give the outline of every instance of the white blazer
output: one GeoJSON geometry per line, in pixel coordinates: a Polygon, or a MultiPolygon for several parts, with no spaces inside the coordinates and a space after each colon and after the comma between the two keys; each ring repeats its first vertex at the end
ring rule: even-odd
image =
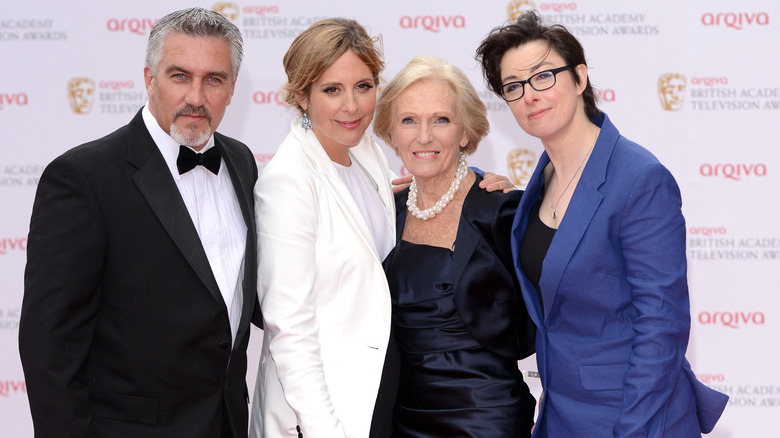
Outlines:
{"type": "MultiPolygon", "coordinates": [[[[265,324],[263,345],[251,417],[250,437],[298,437],[297,425],[304,437],[326,438],[364,438],[368,436],[390,332],[391,304],[387,282],[373,238],[360,210],[332,162],[312,132],[304,132],[297,117],[291,124],[291,131],[257,181],[255,191],[258,243],[258,296],[265,324]]],[[[393,237],[395,233],[395,208],[387,161],[379,148],[367,134],[350,152],[375,181],[393,237]]]]}

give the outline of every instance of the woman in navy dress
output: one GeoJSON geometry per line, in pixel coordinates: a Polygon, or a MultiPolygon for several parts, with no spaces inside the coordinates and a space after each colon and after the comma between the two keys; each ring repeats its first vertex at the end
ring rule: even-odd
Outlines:
{"type": "Polygon", "coordinates": [[[519,294],[518,282],[513,272],[509,235],[512,219],[522,192],[488,193],[478,187],[481,177],[467,167],[464,156],[474,152],[489,128],[485,107],[461,70],[436,58],[419,57],[412,60],[385,89],[378,102],[374,130],[387,144],[392,145],[414,178],[410,187],[396,195],[398,244],[384,262],[392,297],[392,329],[401,354],[401,376],[393,419],[395,437],[530,437],[535,401],[517,368],[517,360],[533,353],[534,329],[519,294]]]}

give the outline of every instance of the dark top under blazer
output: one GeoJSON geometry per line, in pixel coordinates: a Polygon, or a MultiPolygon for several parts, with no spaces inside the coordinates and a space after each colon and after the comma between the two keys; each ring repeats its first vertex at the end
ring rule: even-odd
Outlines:
{"type": "MultiPolygon", "coordinates": [[[[454,298],[457,311],[469,333],[484,347],[502,356],[519,359],[527,357],[534,353],[535,326],[529,316],[519,291],[519,284],[514,272],[510,241],[511,223],[523,192],[518,190],[506,193],[485,191],[477,186],[483,178],[478,174],[464,201],[453,254],[453,271],[457,276],[454,280],[454,298]],[[513,295],[497,295],[497,291],[505,293],[510,289],[494,287],[498,284],[514,284],[513,295]]],[[[408,188],[396,194],[397,228],[397,242],[401,239],[407,212],[406,203],[408,196],[408,188]]]]}
{"type": "Polygon", "coordinates": [[[243,285],[243,309],[233,349],[227,309],[192,221],[164,159],[145,126],[140,110],[129,124],[107,136],[78,147],[55,159],[44,171],[37,190],[30,227],[19,343],[36,437],[219,437],[224,404],[235,438],[247,436],[246,348],[256,300],[256,245],[252,190],[258,171],[251,151],[244,144],[219,134],[213,135],[227,166],[247,229],[243,285]]]}

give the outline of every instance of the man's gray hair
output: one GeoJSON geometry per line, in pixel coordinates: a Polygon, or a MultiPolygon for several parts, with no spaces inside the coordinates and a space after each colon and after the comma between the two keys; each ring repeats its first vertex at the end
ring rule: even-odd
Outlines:
{"type": "Polygon", "coordinates": [[[213,37],[225,40],[230,46],[233,81],[237,77],[243,57],[243,40],[239,29],[230,21],[218,13],[202,8],[190,8],[171,13],[158,20],[150,32],[145,61],[155,75],[162,56],[163,42],[168,34],[177,33],[195,37],[213,37]]]}

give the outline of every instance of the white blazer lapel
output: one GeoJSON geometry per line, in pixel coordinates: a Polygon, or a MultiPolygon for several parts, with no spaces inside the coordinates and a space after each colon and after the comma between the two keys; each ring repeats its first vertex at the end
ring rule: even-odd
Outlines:
{"type": "MultiPolygon", "coordinates": [[[[359,231],[363,242],[371,248],[372,252],[380,263],[378,252],[372,235],[365,220],[350,191],[339,174],[334,165],[312,131],[305,131],[300,127],[300,123],[296,117],[291,124],[291,131],[301,143],[304,151],[310,158],[321,175],[326,188],[332,193],[337,203],[342,210],[349,224],[359,231]]],[[[365,136],[359,145],[352,148],[353,156],[356,149],[370,147],[371,140],[365,136]]],[[[373,171],[367,165],[370,160],[363,159],[361,163],[373,178],[373,171]]],[[[382,187],[388,186],[387,182],[376,181],[380,188],[380,198],[382,187]]],[[[387,204],[383,197],[382,202],[387,204]]]]}

